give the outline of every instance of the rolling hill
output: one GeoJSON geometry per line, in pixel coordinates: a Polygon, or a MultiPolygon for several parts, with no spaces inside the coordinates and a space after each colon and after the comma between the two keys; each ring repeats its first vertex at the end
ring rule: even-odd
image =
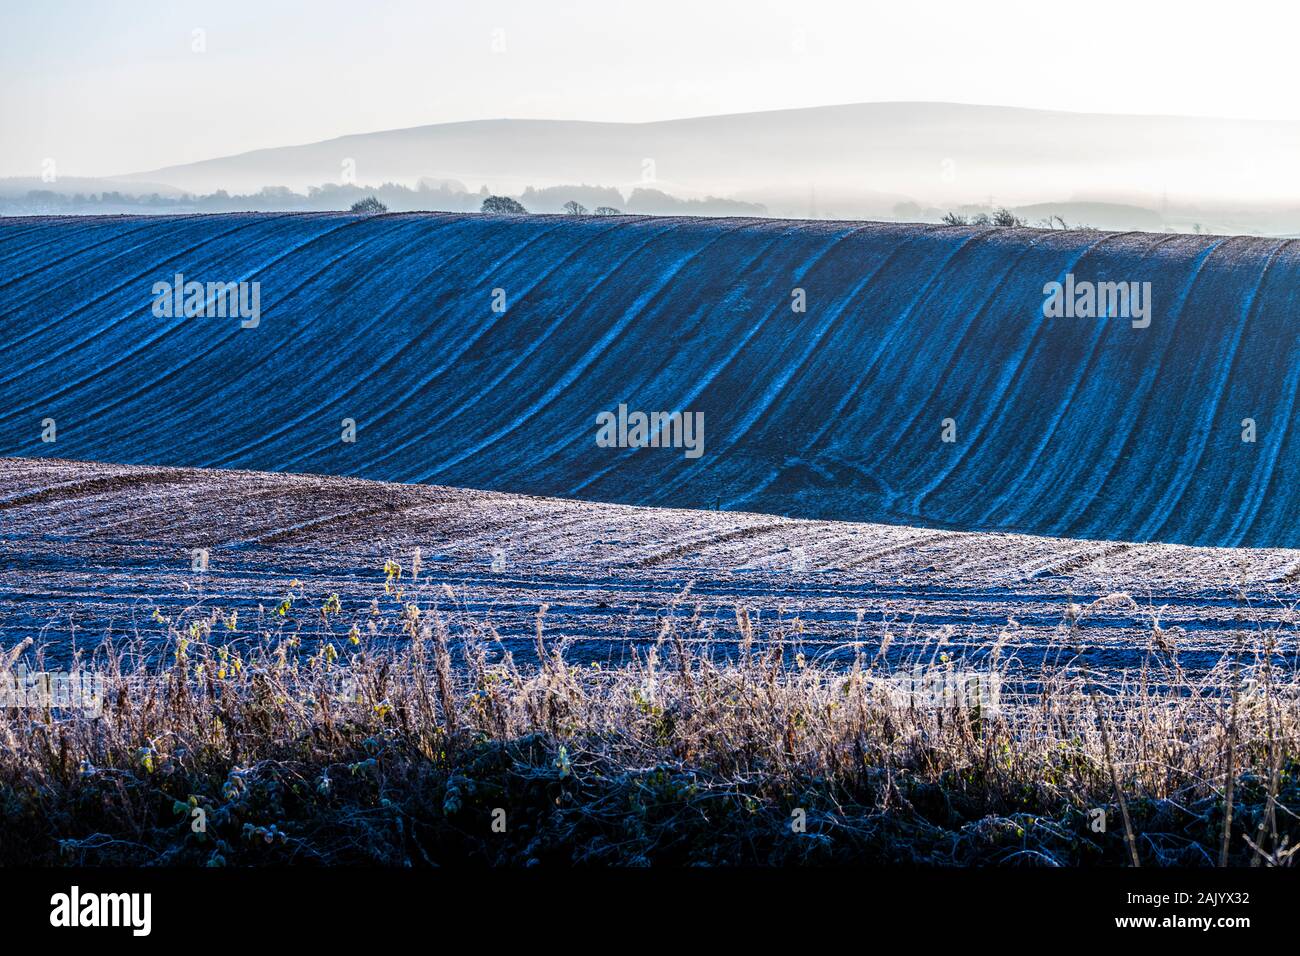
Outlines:
{"type": "Polygon", "coordinates": [[[119,177],[163,183],[191,192],[251,193],[268,186],[307,187],[346,181],[375,185],[390,181],[414,185],[421,177],[454,178],[476,189],[515,194],[526,188],[585,183],[623,190],[651,186],[685,198],[710,194],[763,203],[773,215],[842,218],[884,217],[905,197],[934,206],[995,201],[1002,205],[1089,200],[1138,204],[1272,204],[1273,216],[1256,210],[1257,228],[1274,232],[1278,204],[1291,206],[1286,223],[1294,227],[1293,157],[1300,155],[1300,123],[1089,114],[945,103],[896,102],[855,104],[693,118],[641,124],[502,119],[440,124],[352,135],[315,143],[271,148],[119,177]]]}
{"type": "Polygon", "coordinates": [[[1284,240],[765,220],[317,214],[0,220],[0,455],[319,473],[627,503],[1116,540],[1287,547],[1300,546],[1300,445],[1289,431],[1300,373],[1296,243],[1284,240]],[[154,285],[180,273],[193,282],[259,282],[260,322],[246,329],[238,317],[160,317],[151,309],[154,285]],[[1044,286],[1065,279],[1149,283],[1150,320],[1043,317],[1044,286]],[[703,449],[598,446],[598,415],[629,410],[701,413],[703,449]]]}

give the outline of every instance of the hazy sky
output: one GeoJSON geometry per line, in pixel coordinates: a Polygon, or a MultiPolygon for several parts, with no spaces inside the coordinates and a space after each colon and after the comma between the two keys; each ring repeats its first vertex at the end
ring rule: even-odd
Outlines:
{"type": "Polygon", "coordinates": [[[1300,119],[1293,72],[1297,12],[1276,0],[1236,0],[1232,3],[1103,0],[1085,3],[948,0],[769,0],[566,0],[317,0],[295,3],[272,0],[44,0],[19,5],[7,1],[0,12],[0,175],[40,175],[43,159],[55,159],[60,176],[109,175],[346,134],[459,120],[505,117],[633,121],[865,101],[932,100],[1106,112],[1300,119]]]}

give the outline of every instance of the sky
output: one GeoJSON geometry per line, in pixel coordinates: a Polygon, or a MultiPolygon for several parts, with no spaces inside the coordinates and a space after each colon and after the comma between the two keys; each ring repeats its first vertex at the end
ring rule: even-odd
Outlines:
{"type": "Polygon", "coordinates": [[[444,122],[503,117],[631,122],[853,102],[920,100],[1101,112],[1300,120],[1292,67],[1299,12],[1273,0],[1236,0],[1232,3],[1101,0],[1087,4],[1001,0],[838,0],[565,0],[325,0],[291,3],[280,0],[43,0],[0,8],[0,176],[38,176],[51,159],[62,177],[111,175],[350,134],[444,122]]]}

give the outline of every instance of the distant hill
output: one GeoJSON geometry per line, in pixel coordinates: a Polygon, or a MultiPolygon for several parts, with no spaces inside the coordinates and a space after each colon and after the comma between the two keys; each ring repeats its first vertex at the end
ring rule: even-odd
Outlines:
{"type": "Polygon", "coordinates": [[[454,179],[469,188],[518,195],[524,190],[578,182],[614,189],[653,188],[681,198],[728,197],[763,203],[771,214],[820,217],[889,216],[903,199],[937,211],[966,203],[1018,206],[1086,197],[1151,209],[1190,203],[1262,204],[1293,196],[1294,158],[1300,155],[1300,123],[1147,116],[1117,116],[936,103],[874,103],[717,116],[637,124],[507,119],[441,124],[347,136],[316,143],[275,148],[130,174],[119,178],[167,184],[191,192],[253,193],[268,185],[298,189],[338,182],[416,184],[421,178],[454,179]]]}

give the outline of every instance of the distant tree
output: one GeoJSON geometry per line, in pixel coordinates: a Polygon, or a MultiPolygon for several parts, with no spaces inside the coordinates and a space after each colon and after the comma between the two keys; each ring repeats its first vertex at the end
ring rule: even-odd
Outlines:
{"type": "Polygon", "coordinates": [[[593,214],[602,216],[609,215],[618,215],[621,213],[618,209],[608,206],[597,206],[593,214]]]}
{"type": "Polygon", "coordinates": [[[369,215],[388,212],[388,207],[374,196],[369,196],[354,203],[350,208],[351,213],[369,215]]]}
{"type": "Polygon", "coordinates": [[[986,213],[977,213],[969,217],[953,212],[949,212],[942,218],[942,222],[947,225],[968,225],[980,227],[1022,227],[1026,225],[1026,220],[1016,216],[1007,209],[1003,207],[994,211],[991,215],[986,213]]]}
{"type": "Polygon", "coordinates": [[[588,209],[580,203],[571,200],[565,203],[563,207],[564,212],[569,215],[587,215],[588,209]]]}
{"type": "Polygon", "coordinates": [[[1001,207],[992,214],[992,225],[1000,227],[1022,227],[1026,225],[1026,220],[1016,216],[1010,211],[1004,207],[1001,207]]]}
{"type": "Polygon", "coordinates": [[[527,210],[517,201],[509,197],[490,195],[482,201],[481,212],[492,214],[522,215],[527,214],[527,210]]]}

